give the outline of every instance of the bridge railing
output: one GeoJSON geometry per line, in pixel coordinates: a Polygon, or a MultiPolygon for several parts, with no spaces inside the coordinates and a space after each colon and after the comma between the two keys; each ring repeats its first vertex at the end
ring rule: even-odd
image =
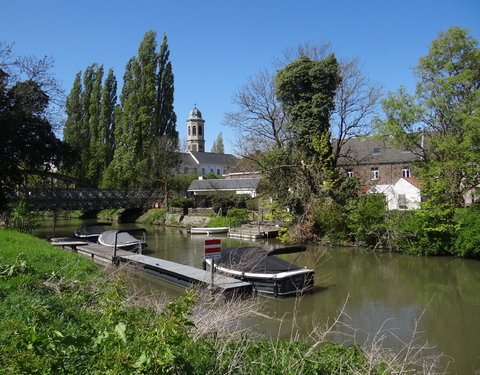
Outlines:
{"type": "Polygon", "coordinates": [[[42,189],[35,188],[31,189],[21,189],[17,191],[17,196],[9,200],[15,200],[27,196],[30,204],[34,210],[93,210],[123,208],[148,208],[152,207],[154,202],[163,200],[163,195],[159,190],[151,189],[106,189],[84,188],[64,188],[42,189]]]}

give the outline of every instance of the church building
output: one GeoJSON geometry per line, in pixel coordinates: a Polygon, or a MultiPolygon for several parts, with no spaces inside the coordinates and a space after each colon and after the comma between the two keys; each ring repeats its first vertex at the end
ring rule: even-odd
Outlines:
{"type": "Polygon", "coordinates": [[[239,160],[233,155],[208,152],[205,152],[205,121],[202,117],[200,110],[195,107],[190,112],[187,122],[187,131],[186,152],[182,153],[182,160],[181,173],[187,174],[190,173],[195,173],[199,176],[203,176],[209,173],[213,173],[219,176],[227,174],[239,160]]]}

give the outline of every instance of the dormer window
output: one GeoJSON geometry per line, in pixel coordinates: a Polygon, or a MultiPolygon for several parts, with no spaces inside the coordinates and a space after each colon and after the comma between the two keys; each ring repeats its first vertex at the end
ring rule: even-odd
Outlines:
{"type": "Polygon", "coordinates": [[[381,148],[379,147],[374,147],[372,150],[372,154],[376,155],[377,154],[381,154],[381,148]]]}

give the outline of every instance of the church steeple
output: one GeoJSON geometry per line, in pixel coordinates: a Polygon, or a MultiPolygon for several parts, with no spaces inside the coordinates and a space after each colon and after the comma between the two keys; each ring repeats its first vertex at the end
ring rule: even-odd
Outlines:
{"type": "Polygon", "coordinates": [[[202,115],[200,111],[195,107],[190,112],[189,117],[187,121],[187,150],[194,152],[205,152],[204,126],[205,120],[202,119],[202,115]]]}

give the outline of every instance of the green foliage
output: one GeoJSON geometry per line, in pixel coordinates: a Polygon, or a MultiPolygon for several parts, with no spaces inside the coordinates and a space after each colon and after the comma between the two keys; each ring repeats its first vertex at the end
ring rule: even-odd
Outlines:
{"type": "Polygon", "coordinates": [[[246,208],[246,202],[252,198],[247,195],[233,195],[227,194],[225,195],[219,194],[211,197],[211,205],[215,212],[220,213],[225,216],[230,209],[235,208],[246,208]]]}
{"type": "Polygon", "coordinates": [[[330,55],[322,61],[312,60],[304,56],[289,64],[283,69],[278,72],[276,77],[277,97],[282,104],[289,118],[288,130],[293,132],[296,143],[308,145],[312,136],[320,136],[330,129],[329,121],[331,113],[334,108],[334,99],[337,88],[341,80],[338,63],[334,55],[330,55]]]}
{"type": "Polygon", "coordinates": [[[227,227],[227,226],[232,228],[239,227],[243,224],[249,221],[250,212],[246,209],[232,208],[226,213],[228,214],[224,217],[217,217],[210,220],[206,225],[208,227],[227,227]]]}
{"type": "Polygon", "coordinates": [[[315,233],[322,238],[322,241],[338,244],[343,244],[349,242],[350,237],[350,233],[347,227],[347,213],[344,206],[333,201],[324,201],[317,204],[312,211],[315,225],[314,224],[315,233]]]}
{"type": "Polygon", "coordinates": [[[220,132],[217,137],[212,146],[211,151],[213,153],[218,153],[223,154],[224,152],[224,146],[223,141],[222,132],[220,132]]]}
{"type": "Polygon", "coordinates": [[[393,137],[398,146],[415,152],[422,156],[422,162],[418,163],[417,168],[422,184],[422,194],[433,203],[464,207],[464,194],[476,188],[480,182],[480,123],[478,115],[480,108],[480,51],[477,40],[469,35],[467,30],[457,27],[452,27],[432,42],[428,54],[420,58],[415,73],[418,79],[415,95],[408,95],[402,87],[396,94],[390,94],[383,104],[386,119],[377,121],[377,127],[380,134],[393,137]]]}
{"type": "Polygon", "coordinates": [[[214,173],[213,172],[209,172],[202,177],[207,180],[210,179],[219,179],[220,177],[214,173]]]}
{"type": "Polygon", "coordinates": [[[194,203],[192,199],[184,198],[175,198],[171,200],[171,206],[174,207],[186,209],[193,207],[194,203]]]}
{"type": "Polygon", "coordinates": [[[10,205],[9,219],[9,223],[12,228],[18,231],[25,233],[31,233],[38,225],[36,221],[35,216],[30,209],[28,201],[26,198],[22,198],[21,200],[14,204],[10,205]]]}
{"type": "Polygon", "coordinates": [[[455,217],[458,226],[457,229],[457,234],[452,251],[455,256],[480,258],[480,210],[478,207],[457,210],[455,217]]]}
{"type": "Polygon", "coordinates": [[[173,100],[174,92],[172,68],[169,59],[169,52],[166,35],[164,36],[159,52],[155,52],[157,48],[156,32],[150,31],[145,34],[138,50],[138,56],[132,57],[126,65],[120,102],[116,115],[116,123],[115,132],[116,146],[112,163],[109,169],[109,184],[125,187],[155,185],[170,188],[170,181],[172,177],[172,166],[176,166],[178,160],[175,156],[178,145],[178,134],[175,129],[176,123],[176,116],[173,110],[173,100]]]}
{"type": "Polygon", "coordinates": [[[167,211],[163,209],[153,209],[152,212],[142,223],[147,224],[154,224],[160,222],[165,222],[167,211]]]}
{"type": "Polygon", "coordinates": [[[5,209],[6,201],[6,195],[11,194],[24,183],[23,170],[48,170],[53,165],[59,165],[68,157],[67,146],[55,136],[52,126],[46,116],[49,103],[49,97],[42,89],[39,83],[32,80],[17,82],[11,87],[7,87],[8,75],[0,69],[0,160],[0,209],[5,209]]]}
{"type": "Polygon", "coordinates": [[[313,206],[311,202],[323,199],[332,191],[336,177],[330,140],[330,120],[334,105],[335,93],[341,81],[338,62],[332,54],[320,61],[310,59],[304,56],[289,64],[285,68],[278,71],[276,79],[276,94],[284,109],[289,121],[285,129],[291,133],[290,143],[285,147],[274,149],[265,153],[262,161],[264,178],[270,194],[281,206],[288,207],[296,216],[296,231],[290,231],[289,236],[295,237],[297,232],[304,239],[312,234],[313,223],[311,210],[313,206]]]}
{"type": "Polygon", "coordinates": [[[382,246],[382,239],[386,231],[385,219],[387,215],[385,198],[383,194],[370,194],[360,196],[357,202],[352,202],[347,218],[347,225],[354,237],[355,241],[365,246],[371,247],[382,246]]]}
{"type": "Polygon", "coordinates": [[[186,215],[188,214],[188,209],[192,207],[194,207],[194,202],[192,199],[184,198],[173,198],[170,203],[171,207],[180,208],[184,209],[183,210],[183,214],[186,215]]]}

